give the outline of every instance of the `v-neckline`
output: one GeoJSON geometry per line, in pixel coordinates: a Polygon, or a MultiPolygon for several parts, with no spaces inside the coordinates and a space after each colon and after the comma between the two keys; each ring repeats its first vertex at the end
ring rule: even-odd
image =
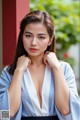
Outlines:
{"type": "Polygon", "coordinates": [[[40,103],[37,93],[33,80],[31,74],[29,70],[29,68],[27,68],[28,73],[33,87],[37,100],[39,106],[42,111],[43,107],[43,95],[42,97],[44,83],[45,82],[45,78],[47,66],[45,66],[44,74],[43,81],[41,89],[41,95],[42,105],[40,105],[40,103]]]}
{"type": "MultiPolygon", "coordinates": [[[[49,105],[50,93],[50,89],[52,77],[50,76],[52,76],[51,72],[51,68],[46,65],[45,68],[44,77],[41,91],[42,97],[42,107],[40,107],[40,105],[36,91],[35,86],[34,85],[29,71],[27,67],[27,69],[24,73],[23,78],[25,79],[23,80],[24,82],[23,86],[24,85],[25,98],[26,96],[26,89],[28,92],[29,97],[29,101],[30,100],[36,115],[37,116],[45,116],[43,115],[47,116],[49,113],[49,105]]],[[[26,103],[25,105],[29,104],[29,102],[27,102],[27,100],[28,98],[25,99],[26,103]]]]}

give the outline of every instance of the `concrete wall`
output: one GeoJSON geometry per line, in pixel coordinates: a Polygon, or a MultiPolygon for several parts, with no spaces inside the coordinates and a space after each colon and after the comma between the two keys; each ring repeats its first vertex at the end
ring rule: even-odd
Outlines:
{"type": "Polygon", "coordinates": [[[2,0],[0,0],[0,71],[1,73],[2,65],[2,0]]]}

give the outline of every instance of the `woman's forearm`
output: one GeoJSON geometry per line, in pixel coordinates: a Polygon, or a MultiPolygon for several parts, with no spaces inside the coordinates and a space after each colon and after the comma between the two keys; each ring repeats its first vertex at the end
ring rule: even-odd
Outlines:
{"type": "Polygon", "coordinates": [[[15,69],[15,71],[12,79],[11,84],[8,90],[10,99],[10,117],[13,117],[15,115],[19,108],[21,100],[21,90],[22,76],[22,71],[18,70],[20,69],[15,69]]]}
{"type": "Polygon", "coordinates": [[[62,66],[58,66],[60,67],[54,68],[53,72],[55,81],[55,102],[58,109],[63,115],[66,115],[70,113],[69,98],[70,100],[69,92],[69,88],[67,84],[64,76],[63,71],[61,67],[62,66]]]}
{"type": "Polygon", "coordinates": [[[20,106],[21,100],[21,88],[22,80],[22,76],[25,70],[27,69],[28,65],[32,64],[31,63],[31,60],[27,57],[23,55],[24,56],[20,56],[17,61],[17,66],[14,72],[13,78],[12,79],[11,84],[8,90],[10,98],[10,116],[13,117],[16,113],[18,110],[20,106]]]}

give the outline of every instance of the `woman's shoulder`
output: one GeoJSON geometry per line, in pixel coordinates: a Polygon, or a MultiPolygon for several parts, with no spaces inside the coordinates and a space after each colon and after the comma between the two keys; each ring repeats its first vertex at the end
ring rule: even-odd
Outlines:
{"type": "Polygon", "coordinates": [[[63,61],[59,61],[61,65],[63,68],[67,68],[71,67],[70,63],[63,61]]]}
{"type": "Polygon", "coordinates": [[[66,78],[66,79],[71,78],[75,78],[75,75],[73,70],[71,66],[68,62],[60,61],[60,63],[62,67],[64,74],[66,78]]]}
{"type": "Polygon", "coordinates": [[[2,70],[0,74],[0,87],[5,90],[7,89],[5,88],[8,88],[11,82],[12,78],[13,77],[9,74],[8,69],[9,66],[4,66],[6,67],[2,68],[2,70]]]}
{"type": "Polygon", "coordinates": [[[71,66],[68,62],[63,61],[59,61],[61,65],[64,72],[73,72],[73,70],[71,66]]]}
{"type": "Polygon", "coordinates": [[[8,72],[8,70],[9,66],[5,66],[4,68],[3,66],[1,73],[4,72],[8,72]]]}
{"type": "Polygon", "coordinates": [[[9,78],[11,78],[13,76],[8,72],[9,66],[4,66],[6,67],[3,67],[1,72],[0,75],[0,76],[4,76],[5,78],[5,76],[9,78]]]}

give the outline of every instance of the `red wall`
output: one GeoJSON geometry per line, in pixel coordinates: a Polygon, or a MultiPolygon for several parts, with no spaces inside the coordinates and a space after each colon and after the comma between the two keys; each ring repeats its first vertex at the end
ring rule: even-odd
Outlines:
{"type": "Polygon", "coordinates": [[[3,67],[4,66],[11,64],[12,61],[15,53],[15,51],[17,40],[18,35],[19,31],[19,26],[20,22],[24,15],[28,13],[29,11],[29,0],[2,0],[2,47],[3,45],[2,50],[3,48],[2,52],[3,51],[2,55],[3,53],[3,59],[2,57],[3,61],[2,59],[3,63],[3,67]]]}

